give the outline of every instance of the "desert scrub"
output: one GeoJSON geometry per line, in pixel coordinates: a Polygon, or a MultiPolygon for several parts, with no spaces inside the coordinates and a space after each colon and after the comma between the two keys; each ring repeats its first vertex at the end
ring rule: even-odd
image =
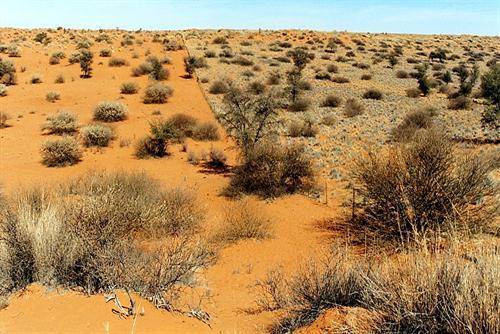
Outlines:
{"type": "Polygon", "coordinates": [[[328,95],[322,103],[321,106],[324,107],[330,107],[334,108],[339,107],[342,101],[341,98],[335,95],[328,95]]]}
{"type": "Polygon", "coordinates": [[[433,124],[433,118],[436,114],[435,109],[425,109],[423,110],[419,110],[408,113],[404,118],[401,124],[400,124],[391,131],[391,136],[393,141],[402,142],[406,142],[413,138],[413,137],[418,130],[430,128],[433,124]]]}
{"type": "Polygon", "coordinates": [[[30,79],[30,83],[33,84],[39,84],[43,82],[42,77],[40,74],[33,74],[30,79]]]}
{"type": "Polygon", "coordinates": [[[160,158],[169,155],[168,148],[169,143],[173,140],[178,140],[179,135],[175,128],[167,121],[163,120],[157,120],[150,123],[150,134],[137,142],[135,149],[135,154],[137,158],[142,159],[153,157],[160,158]]]}
{"type": "Polygon", "coordinates": [[[3,60],[5,59],[0,58],[0,84],[11,85],[15,85],[17,82],[16,69],[14,63],[8,60],[3,60]]]}
{"type": "Polygon", "coordinates": [[[197,124],[197,119],[189,115],[181,113],[178,113],[171,116],[167,121],[172,128],[176,133],[178,138],[190,137],[193,135],[193,131],[197,124]]]}
{"type": "Polygon", "coordinates": [[[128,63],[125,59],[121,58],[113,57],[109,59],[108,65],[111,67],[116,67],[127,66],[128,64],[128,63]]]}
{"type": "Polygon", "coordinates": [[[213,122],[207,121],[208,122],[203,122],[199,123],[194,127],[192,137],[193,139],[201,141],[215,141],[220,139],[220,137],[217,124],[213,122]]]}
{"type": "Polygon", "coordinates": [[[114,135],[112,130],[109,126],[102,124],[91,124],[81,128],[80,133],[83,143],[87,147],[95,146],[102,147],[106,147],[113,138],[114,135]]]}
{"type": "Polygon", "coordinates": [[[100,57],[111,57],[112,53],[113,52],[109,49],[101,49],[99,53],[100,57]]]}
{"type": "Polygon", "coordinates": [[[63,136],[62,138],[53,140],[49,140],[42,144],[41,150],[42,162],[45,165],[49,167],[60,167],[67,166],[75,164],[81,160],[82,153],[79,147],[76,139],[70,136],[63,136]]]}
{"type": "Polygon", "coordinates": [[[120,86],[120,90],[121,94],[135,94],[138,92],[139,88],[139,87],[136,83],[132,82],[125,82],[120,86]]]}
{"type": "Polygon", "coordinates": [[[223,224],[219,230],[214,234],[214,241],[230,244],[235,243],[241,240],[250,239],[255,239],[259,240],[271,237],[271,224],[269,220],[258,205],[247,200],[242,200],[231,204],[224,210],[224,219],[223,224]]]}
{"type": "Polygon", "coordinates": [[[7,86],[3,84],[0,84],[0,97],[7,96],[8,92],[7,86]]]}
{"type": "Polygon", "coordinates": [[[212,94],[224,94],[228,90],[228,86],[227,85],[224,81],[218,80],[213,82],[209,89],[209,93],[212,94]]]}
{"type": "Polygon", "coordinates": [[[288,146],[284,147],[267,144],[261,144],[248,151],[243,160],[241,165],[236,167],[229,186],[226,190],[226,194],[231,195],[237,195],[240,193],[256,194],[264,198],[275,197],[285,194],[308,190],[311,189],[315,182],[315,174],[313,170],[311,159],[306,154],[303,146],[288,146]]]}
{"type": "Polygon", "coordinates": [[[54,83],[59,84],[61,84],[65,82],[64,76],[62,74],[58,74],[60,75],[57,75],[54,81],[54,83]]]}
{"type": "Polygon", "coordinates": [[[347,117],[352,117],[363,114],[364,112],[364,107],[362,103],[357,100],[351,98],[346,101],[344,111],[344,115],[347,117]]]}
{"type": "Polygon", "coordinates": [[[69,111],[58,111],[55,115],[47,117],[46,122],[42,126],[42,131],[46,131],[46,133],[51,134],[59,134],[57,135],[66,134],[70,134],[76,132],[78,129],[78,122],[77,118],[75,114],[69,111]]]}
{"type": "Polygon", "coordinates": [[[383,98],[383,94],[380,90],[374,89],[369,89],[363,94],[363,98],[367,99],[382,100],[383,98]]]}
{"type": "Polygon", "coordinates": [[[127,107],[123,104],[119,102],[111,101],[105,101],[100,103],[93,109],[93,118],[95,121],[110,122],[124,121],[127,117],[128,111],[127,107]]]}
{"type": "Polygon", "coordinates": [[[10,115],[2,111],[0,111],[0,129],[3,128],[9,127],[9,124],[8,126],[7,122],[10,118],[10,115]]]}
{"type": "Polygon", "coordinates": [[[270,272],[265,279],[258,282],[258,296],[257,302],[261,311],[280,311],[278,320],[267,329],[271,333],[290,333],[301,327],[312,323],[327,309],[363,308],[367,311],[361,320],[347,325],[339,323],[331,329],[335,332],[367,333],[496,333],[500,329],[499,308],[500,289],[498,288],[499,262],[498,250],[488,245],[480,245],[467,252],[456,247],[433,252],[420,248],[413,251],[404,252],[395,257],[382,252],[362,257],[347,253],[344,248],[335,249],[336,254],[331,254],[321,261],[311,261],[291,277],[286,277],[280,269],[270,272]]]}
{"type": "Polygon", "coordinates": [[[46,94],[46,99],[48,102],[52,102],[52,103],[58,100],[60,100],[60,94],[59,92],[51,91],[46,94]]]}
{"type": "Polygon", "coordinates": [[[197,199],[191,192],[180,188],[164,188],[145,174],[137,173],[132,174],[118,173],[113,174],[93,173],[58,184],[49,192],[46,185],[34,187],[17,195],[2,206],[0,246],[2,250],[0,261],[1,294],[6,294],[17,291],[35,282],[48,287],[60,287],[77,290],[89,294],[112,292],[116,289],[139,293],[157,307],[172,310],[171,304],[183,287],[195,285],[195,273],[210,263],[212,254],[204,244],[195,240],[190,234],[203,218],[197,199]],[[166,242],[148,242],[149,247],[142,247],[140,242],[153,241],[160,238],[166,242]]]}
{"type": "Polygon", "coordinates": [[[159,82],[149,85],[146,89],[143,98],[143,102],[146,104],[159,104],[166,103],[169,97],[171,97],[173,93],[173,89],[170,87],[159,82]]]}
{"type": "Polygon", "coordinates": [[[359,211],[349,220],[351,231],[358,230],[364,239],[390,245],[401,243],[403,245],[414,244],[422,239],[434,241],[456,235],[467,236],[490,231],[498,205],[494,199],[498,194],[498,190],[488,176],[494,165],[494,161],[472,154],[465,156],[458,154],[449,140],[432,128],[416,132],[409,143],[394,146],[387,152],[371,152],[368,156],[358,159],[352,170],[357,195],[363,202],[358,206],[359,211]]]}

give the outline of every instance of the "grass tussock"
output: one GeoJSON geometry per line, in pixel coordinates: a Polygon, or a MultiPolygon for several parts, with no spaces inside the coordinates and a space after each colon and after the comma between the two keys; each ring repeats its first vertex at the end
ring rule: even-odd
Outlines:
{"type": "Polygon", "coordinates": [[[262,212],[262,208],[259,208],[256,204],[246,200],[242,200],[228,206],[225,211],[224,222],[222,226],[217,232],[214,237],[214,241],[228,244],[235,243],[241,240],[250,239],[255,239],[259,240],[271,237],[271,225],[269,219],[262,212]]]}
{"type": "MultiPolygon", "coordinates": [[[[348,256],[343,249],[320,263],[313,262],[288,279],[279,271],[271,272],[266,279],[259,282],[260,294],[258,305],[261,310],[280,311],[282,316],[268,328],[270,333],[288,333],[311,323],[325,310],[340,307],[361,307],[372,312],[371,333],[497,333],[500,329],[500,307],[498,301],[500,297],[499,272],[500,266],[498,248],[482,246],[466,251],[455,248],[433,252],[422,249],[408,252],[388,259],[386,254],[361,258],[357,256],[348,256]]],[[[357,328],[349,328],[348,332],[357,332],[357,328]]]]}
{"type": "Polygon", "coordinates": [[[90,293],[108,292],[117,289],[137,292],[159,307],[170,309],[172,300],[178,295],[182,285],[192,285],[195,271],[207,264],[211,254],[208,249],[189,235],[202,219],[195,197],[185,189],[163,189],[155,181],[143,174],[116,174],[94,173],[72,180],[48,191],[46,187],[41,186],[21,192],[9,201],[4,200],[1,204],[0,237],[0,279],[1,285],[0,294],[5,295],[23,288],[35,281],[49,287],[58,286],[78,289],[90,293]],[[168,238],[168,242],[150,243],[147,248],[139,243],[159,237],[168,238]]]}

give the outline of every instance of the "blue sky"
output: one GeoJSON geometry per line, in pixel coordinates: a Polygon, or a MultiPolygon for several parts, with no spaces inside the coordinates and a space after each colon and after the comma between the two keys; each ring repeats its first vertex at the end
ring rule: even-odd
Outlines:
{"type": "Polygon", "coordinates": [[[267,29],[298,28],[330,31],[335,30],[343,30],[363,32],[378,32],[467,34],[500,35],[500,0],[382,0],[378,1],[364,0],[287,0],[182,0],[178,1],[164,0],[0,0],[0,27],[21,27],[26,28],[63,26],[69,28],[86,28],[159,29],[216,28],[254,29],[262,28],[267,29]]]}

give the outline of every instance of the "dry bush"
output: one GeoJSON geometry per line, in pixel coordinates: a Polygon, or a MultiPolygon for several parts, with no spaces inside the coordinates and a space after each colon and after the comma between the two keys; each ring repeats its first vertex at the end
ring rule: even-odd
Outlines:
{"type": "Polygon", "coordinates": [[[7,210],[3,210],[1,218],[0,241],[3,252],[0,259],[1,279],[9,283],[1,286],[2,293],[14,292],[33,282],[38,282],[45,285],[81,289],[88,293],[108,292],[118,288],[137,292],[159,307],[170,309],[172,300],[180,290],[181,286],[192,284],[196,270],[206,265],[212,254],[207,248],[187,235],[201,219],[199,208],[192,194],[180,189],[164,190],[153,180],[143,174],[102,174],[90,174],[61,185],[49,194],[41,186],[20,194],[7,210]],[[140,245],[139,240],[167,236],[168,241],[160,244],[152,244],[146,248],[140,245]]]}
{"type": "Polygon", "coordinates": [[[43,77],[39,74],[36,73],[32,75],[30,79],[30,83],[33,84],[39,84],[43,82],[42,78],[43,77]]]}
{"type": "Polygon", "coordinates": [[[286,278],[281,271],[275,270],[270,272],[264,280],[258,281],[257,285],[259,289],[257,303],[261,311],[273,311],[280,310],[282,314],[277,321],[268,327],[268,332],[275,334],[291,333],[297,329],[313,322],[325,310],[339,306],[360,306],[363,289],[363,281],[360,273],[367,271],[358,260],[354,265],[346,255],[339,254],[320,262],[309,261],[309,265],[301,269],[292,278],[286,278]]]}
{"type": "Polygon", "coordinates": [[[139,87],[136,83],[132,82],[124,82],[120,87],[120,92],[123,94],[135,94],[138,92],[139,88],[139,87]]]}
{"type": "Polygon", "coordinates": [[[64,76],[62,74],[58,74],[60,75],[57,75],[54,81],[54,83],[61,84],[65,82],[64,76]]]}
{"type": "Polygon", "coordinates": [[[355,99],[351,98],[346,101],[344,111],[344,115],[347,117],[352,117],[357,116],[363,114],[364,110],[364,107],[362,103],[355,99]]]}
{"type": "Polygon", "coordinates": [[[0,97],[2,97],[7,96],[8,92],[7,86],[3,84],[0,83],[0,97]]]}
{"type": "Polygon", "coordinates": [[[212,94],[222,94],[226,93],[228,89],[227,85],[224,81],[218,80],[213,82],[209,89],[209,93],[212,94]]]}
{"type": "MultiPolygon", "coordinates": [[[[362,307],[371,313],[371,319],[366,319],[371,327],[370,333],[448,333],[452,334],[475,333],[497,333],[500,328],[500,318],[499,253],[496,247],[479,246],[471,252],[458,250],[456,247],[431,253],[423,248],[395,256],[382,253],[374,257],[361,258],[357,256],[347,255],[345,249],[340,249],[320,264],[312,263],[290,278],[285,278],[281,271],[273,271],[263,280],[258,282],[260,295],[257,301],[260,310],[281,311],[281,317],[267,329],[272,333],[289,333],[312,322],[326,309],[341,307],[362,307]]],[[[350,328],[347,333],[357,333],[357,328],[350,328]]],[[[345,328],[338,327],[338,331],[344,333],[345,328]]]]}
{"type": "Polygon", "coordinates": [[[364,74],[361,76],[361,80],[370,80],[372,79],[372,75],[370,74],[364,74]]]}
{"type": "Polygon", "coordinates": [[[81,160],[82,154],[77,141],[73,137],[67,136],[63,136],[62,138],[48,141],[42,144],[41,151],[42,159],[42,163],[49,167],[61,167],[75,164],[81,160]]]}
{"type": "Polygon", "coordinates": [[[410,77],[410,76],[407,71],[402,70],[398,70],[396,73],[396,77],[398,78],[405,79],[410,77]]]}
{"type": "Polygon", "coordinates": [[[102,147],[106,147],[113,138],[114,137],[113,130],[109,126],[102,124],[92,124],[84,127],[80,130],[80,134],[82,138],[83,144],[88,147],[95,146],[102,147]]]}
{"type": "Polygon", "coordinates": [[[53,116],[49,116],[46,121],[42,126],[42,131],[46,131],[49,134],[56,134],[60,135],[65,134],[69,134],[73,133],[77,131],[79,126],[77,118],[75,114],[71,112],[67,111],[60,111],[53,116]]]}
{"type": "Polygon", "coordinates": [[[95,121],[110,122],[124,121],[127,118],[128,110],[126,106],[120,102],[110,101],[99,102],[93,111],[93,118],[95,121]]]}
{"type": "Polygon", "coordinates": [[[60,94],[59,92],[51,91],[46,94],[46,99],[48,102],[52,102],[52,103],[58,100],[60,100],[60,94]]]}
{"type": "Polygon", "coordinates": [[[288,110],[294,112],[301,112],[305,111],[309,109],[311,105],[311,101],[310,100],[306,98],[305,98],[300,97],[296,98],[294,102],[293,102],[288,106],[288,110]]]}
{"type": "Polygon", "coordinates": [[[255,204],[247,200],[243,200],[233,203],[227,207],[224,214],[224,223],[214,236],[214,240],[217,242],[229,243],[235,243],[241,240],[250,239],[263,239],[271,237],[271,225],[269,219],[262,213],[262,209],[255,204]]]}
{"type": "Polygon", "coordinates": [[[241,165],[236,167],[229,186],[225,192],[229,195],[236,195],[240,193],[247,193],[256,194],[266,198],[279,196],[283,194],[292,193],[309,190],[315,184],[314,173],[311,160],[306,154],[304,146],[279,146],[268,144],[262,144],[255,147],[246,154],[241,165]]]}
{"type": "Polygon", "coordinates": [[[1,84],[10,85],[15,85],[17,82],[16,69],[14,63],[8,60],[3,60],[5,59],[0,58],[0,82],[1,84]]]}
{"type": "Polygon", "coordinates": [[[405,91],[407,96],[408,97],[412,98],[416,98],[420,97],[421,93],[420,89],[415,87],[416,88],[410,88],[405,91]]]}
{"type": "Polygon", "coordinates": [[[374,89],[369,89],[363,94],[363,98],[367,99],[382,100],[383,98],[383,94],[380,90],[374,89]]]}
{"type": "Polygon", "coordinates": [[[448,107],[449,109],[456,110],[470,109],[471,105],[471,100],[466,96],[458,96],[455,98],[453,98],[449,100],[448,107]]]}
{"type": "Polygon", "coordinates": [[[330,107],[334,108],[338,107],[341,103],[342,102],[341,98],[335,95],[328,95],[325,99],[321,105],[323,107],[330,107]]]}
{"type": "Polygon", "coordinates": [[[350,221],[349,227],[358,231],[371,242],[406,245],[426,239],[433,240],[455,234],[464,234],[468,235],[490,230],[490,224],[499,207],[494,198],[498,195],[498,187],[493,184],[488,175],[493,165],[493,161],[480,158],[476,155],[459,156],[454,152],[452,144],[434,129],[417,131],[411,142],[394,147],[387,152],[371,152],[368,156],[358,160],[352,172],[357,193],[362,200],[357,213],[350,221]]]}
{"type": "Polygon", "coordinates": [[[310,118],[306,118],[301,122],[297,121],[291,122],[288,128],[288,135],[291,137],[315,137],[318,132],[319,131],[317,125],[310,118]]]}
{"type": "Polygon", "coordinates": [[[348,78],[339,76],[334,76],[336,77],[332,77],[331,80],[332,82],[341,84],[348,83],[351,81],[348,78]]]}
{"type": "Polygon", "coordinates": [[[173,96],[173,90],[172,88],[161,83],[157,82],[150,85],[146,88],[145,93],[142,101],[146,104],[159,104],[166,103],[169,97],[173,96]]]}
{"type": "Polygon", "coordinates": [[[177,137],[181,138],[188,137],[192,137],[196,126],[198,122],[197,119],[189,115],[181,113],[178,113],[171,116],[167,121],[172,128],[177,134],[177,137]]]}
{"type": "Polygon", "coordinates": [[[391,131],[392,140],[399,142],[406,142],[413,138],[416,132],[421,129],[429,129],[432,125],[432,120],[436,113],[434,109],[424,109],[408,113],[400,124],[391,131]]]}
{"type": "Polygon", "coordinates": [[[108,65],[111,67],[118,67],[130,65],[129,64],[124,58],[122,58],[113,57],[109,59],[108,65]]]}
{"type": "Polygon", "coordinates": [[[10,115],[2,111],[0,111],[0,129],[9,127],[9,124],[8,126],[7,121],[11,118],[10,115]]]}
{"type": "Polygon", "coordinates": [[[194,140],[205,141],[215,141],[220,139],[220,137],[218,127],[216,123],[208,121],[209,122],[203,122],[199,123],[194,127],[192,136],[194,140]]]}
{"type": "Polygon", "coordinates": [[[226,167],[227,157],[223,150],[219,149],[220,148],[211,147],[208,157],[208,159],[207,163],[208,167],[215,169],[225,169],[226,167]]]}

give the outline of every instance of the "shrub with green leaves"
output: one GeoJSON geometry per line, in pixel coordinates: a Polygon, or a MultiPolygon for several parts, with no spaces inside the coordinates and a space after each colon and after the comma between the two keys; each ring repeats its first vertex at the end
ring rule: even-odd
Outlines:
{"type": "Polygon", "coordinates": [[[125,120],[127,117],[128,111],[127,107],[123,104],[119,102],[113,101],[105,101],[100,103],[93,109],[93,119],[97,121],[108,122],[115,122],[125,120]]]}
{"type": "Polygon", "coordinates": [[[92,68],[91,67],[93,60],[93,53],[89,50],[84,48],[80,50],[79,61],[82,73],[82,77],[85,78],[89,78],[91,75],[92,68]]]}
{"type": "Polygon", "coordinates": [[[175,128],[167,121],[161,120],[157,120],[150,123],[150,135],[143,138],[138,142],[136,146],[136,150],[135,154],[137,158],[142,159],[150,157],[155,157],[160,158],[168,155],[168,145],[170,141],[179,137],[179,135],[175,128]]]}

